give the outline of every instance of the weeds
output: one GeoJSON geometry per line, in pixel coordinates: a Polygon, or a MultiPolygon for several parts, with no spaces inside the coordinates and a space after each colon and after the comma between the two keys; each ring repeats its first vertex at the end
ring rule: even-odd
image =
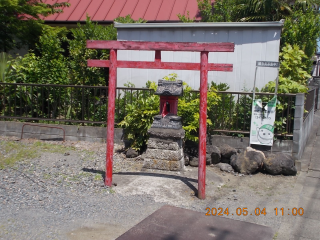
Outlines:
{"type": "Polygon", "coordinates": [[[35,141],[34,143],[26,144],[20,142],[8,141],[2,141],[0,144],[0,169],[3,169],[7,167],[13,167],[16,162],[18,162],[29,159],[32,159],[40,156],[40,153],[44,152],[57,153],[64,153],[68,151],[75,149],[71,147],[67,147],[59,145],[45,143],[40,141],[35,141]]]}

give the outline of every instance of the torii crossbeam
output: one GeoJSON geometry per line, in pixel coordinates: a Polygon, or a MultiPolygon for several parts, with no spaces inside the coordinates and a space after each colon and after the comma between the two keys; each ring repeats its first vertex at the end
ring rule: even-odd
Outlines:
{"type": "Polygon", "coordinates": [[[152,42],[130,41],[111,41],[87,40],[87,48],[92,49],[110,49],[110,60],[88,60],[88,67],[109,67],[108,105],[107,136],[106,163],[106,170],[105,185],[112,186],[114,135],[115,96],[116,94],[116,84],[117,68],[132,68],[155,69],[190,70],[200,70],[200,108],[199,131],[199,156],[198,179],[198,198],[205,199],[206,156],[206,130],[207,108],[207,93],[208,71],[233,71],[233,64],[218,64],[208,63],[208,52],[234,52],[234,43],[206,43],[176,42],[172,43],[166,42],[152,42]],[[200,52],[200,63],[161,62],[161,51],[175,51],[200,52]],[[143,61],[117,61],[117,50],[146,50],[155,51],[155,62],[143,61]]]}

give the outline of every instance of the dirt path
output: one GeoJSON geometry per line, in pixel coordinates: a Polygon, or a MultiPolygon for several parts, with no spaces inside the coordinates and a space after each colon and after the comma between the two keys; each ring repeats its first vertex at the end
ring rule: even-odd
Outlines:
{"type": "Polygon", "coordinates": [[[206,192],[207,196],[206,200],[200,200],[195,196],[197,187],[197,168],[186,167],[185,172],[143,171],[141,158],[127,160],[121,152],[114,155],[114,180],[118,185],[111,188],[104,187],[103,181],[105,166],[105,144],[82,142],[44,142],[33,140],[16,141],[12,138],[0,137],[0,239],[114,239],[165,204],[191,209],[205,213],[210,211],[226,217],[256,223],[272,227],[276,236],[282,219],[279,209],[286,206],[291,196],[297,177],[271,176],[260,173],[250,176],[245,176],[231,173],[221,172],[218,168],[207,166],[206,192]],[[276,216],[274,208],[278,208],[278,216],[276,216]]]}

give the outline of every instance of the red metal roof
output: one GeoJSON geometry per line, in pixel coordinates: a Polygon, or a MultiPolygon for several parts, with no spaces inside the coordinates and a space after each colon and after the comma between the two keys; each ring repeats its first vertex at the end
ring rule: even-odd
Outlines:
{"type": "Polygon", "coordinates": [[[87,13],[93,21],[98,21],[113,22],[114,19],[118,17],[124,17],[129,14],[134,20],[138,20],[140,18],[144,19],[150,22],[156,22],[179,21],[177,14],[185,15],[189,12],[190,19],[195,18],[196,20],[200,20],[199,12],[197,4],[197,0],[45,0],[46,3],[53,4],[57,2],[68,2],[72,5],[69,7],[63,8],[63,12],[42,18],[46,21],[68,22],[71,21],[85,21],[87,13]]]}

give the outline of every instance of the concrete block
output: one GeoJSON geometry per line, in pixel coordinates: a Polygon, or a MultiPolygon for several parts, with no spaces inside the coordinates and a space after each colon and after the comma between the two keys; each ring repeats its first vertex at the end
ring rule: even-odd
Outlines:
{"type": "Polygon", "coordinates": [[[298,93],[297,95],[296,93],[295,106],[304,106],[305,94],[303,93],[298,93]]]}
{"type": "Polygon", "coordinates": [[[303,136],[303,128],[302,128],[298,130],[293,130],[293,141],[300,142],[303,136]]]}
{"type": "Polygon", "coordinates": [[[293,152],[292,155],[292,156],[295,160],[299,160],[301,157],[301,155],[299,155],[299,152],[295,153],[297,152],[293,152]]]}
{"type": "Polygon", "coordinates": [[[284,152],[291,153],[292,151],[292,144],[293,146],[292,140],[277,140],[273,142],[272,151],[275,152],[284,152]]]}
{"type": "Polygon", "coordinates": [[[293,141],[292,152],[295,153],[300,153],[301,151],[301,146],[300,142],[293,141]]]}
{"type": "Polygon", "coordinates": [[[299,118],[294,118],[294,124],[293,128],[294,130],[298,130],[302,128],[303,122],[303,117],[299,118]]]}
{"type": "Polygon", "coordinates": [[[144,156],[145,158],[152,159],[168,160],[173,161],[179,161],[183,156],[183,149],[177,151],[158,149],[150,149],[148,148],[144,156]]]}
{"type": "Polygon", "coordinates": [[[58,126],[52,126],[55,127],[59,127],[57,128],[49,128],[44,125],[43,126],[38,128],[40,128],[40,134],[53,135],[59,135],[63,136],[63,132],[65,131],[61,130],[64,129],[64,127],[62,126],[56,125],[58,126]],[[59,128],[63,128],[61,129],[59,128]]]}
{"type": "MultiPolygon", "coordinates": [[[[30,125],[25,125],[23,130],[25,134],[26,133],[30,133],[39,134],[41,133],[41,127],[30,125]]],[[[21,132],[22,130],[22,126],[20,130],[21,132]]]]}
{"type": "Polygon", "coordinates": [[[17,122],[11,122],[7,121],[6,123],[5,121],[5,131],[14,132],[19,132],[21,133],[23,123],[17,122]]]}
{"type": "MultiPolygon", "coordinates": [[[[60,127],[64,129],[66,134],[66,140],[80,141],[106,142],[106,128],[104,127],[79,126],[75,125],[51,124],[38,124],[36,125],[47,126],[60,127]]],[[[24,128],[23,138],[48,139],[54,139],[63,138],[63,130],[55,128],[39,127],[30,125],[26,125],[24,128]],[[24,135],[28,133],[30,135],[24,135]]],[[[5,136],[11,136],[20,137],[22,129],[23,123],[20,122],[0,121],[0,135],[5,136]]],[[[123,134],[124,130],[121,128],[114,128],[114,142],[118,144],[123,144],[123,134]]]]}
{"type": "Polygon", "coordinates": [[[249,137],[237,137],[227,136],[215,135],[211,135],[211,141],[212,145],[217,146],[224,144],[227,144],[232,147],[238,149],[243,149],[249,146],[249,137]]]}
{"type": "Polygon", "coordinates": [[[295,160],[295,164],[297,171],[301,171],[301,161],[297,160],[295,160]]]}
{"type": "MultiPolygon", "coordinates": [[[[124,140],[124,129],[120,128],[115,128],[114,131],[114,137],[115,141],[120,141],[124,140]]],[[[102,128],[100,127],[99,129],[101,137],[106,139],[106,135],[107,133],[106,128],[102,128]]]]}
{"type": "Polygon", "coordinates": [[[294,118],[303,118],[304,114],[304,107],[303,105],[301,106],[295,106],[295,111],[294,118]]]}
{"type": "Polygon", "coordinates": [[[0,121],[0,132],[2,132],[6,131],[6,123],[8,122],[4,121],[0,121]]]}
{"type": "Polygon", "coordinates": [[[20,139],[21,135],[21,133],[15,132],[9,132],[5,131],[7,132],[2,132],[2,134],[0,135],[5,136],[12,137],[16,137],[20,139]]]}
{"type": "Polygon", "coordinates": [[[184,158],[182,158],[178,161],[161,160],[157,159],[153,159],[145,158],[143,167],[149,169],[155,169],[173,171],[179,171],[183,170],[184,166],[184,158]]]}

